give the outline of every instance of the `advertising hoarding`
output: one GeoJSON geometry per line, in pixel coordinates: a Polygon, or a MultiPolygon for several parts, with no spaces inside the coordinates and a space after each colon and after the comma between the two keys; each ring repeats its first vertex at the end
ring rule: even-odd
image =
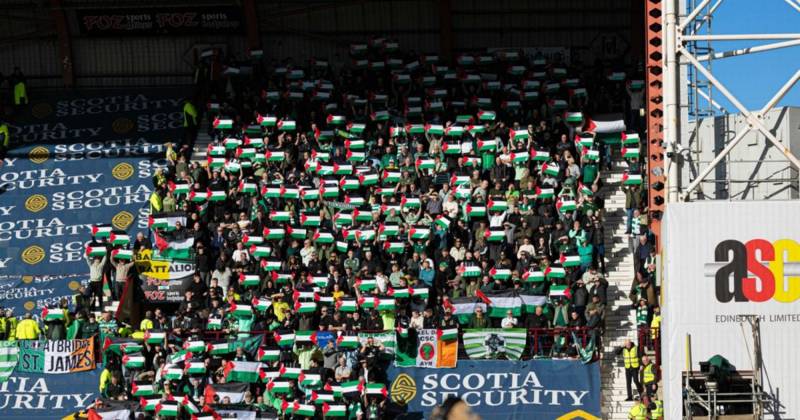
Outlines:
{"type": "Polygon", "coordinates": [[[741,315],[757,315],[761,322],[761,344],[764,373],[764,391],[772,397],[773,404],[768,407],[766,418],[796,418],[800,413],[800,374],[796,362],[796,350],[800,337],[800,226],[797,220],[800,209],[800,201],[743,202],[704,201],[670,204],[665,215],[663,240],[664,252],[662,351],[664,355],[662,369],[665,400],[666,418],[682,418],[682,375],[686,365],[686,336],[691,333],[692,371],[699,371],[699,364],[716,355],[723,356],[740,371],[753,371],[753,343],[750,324],[741,315]],[[768,414],[776,410],[780,415],[768,414]]]}

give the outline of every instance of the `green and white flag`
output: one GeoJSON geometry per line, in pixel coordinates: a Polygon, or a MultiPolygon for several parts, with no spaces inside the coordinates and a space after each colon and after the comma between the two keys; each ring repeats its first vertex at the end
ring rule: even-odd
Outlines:
{"type": "Polygon", "coordinates": [[[622,180],[623,185],[641,185],[643,181],[641,175],[637,174],[630,174],[626,171],[623,175],[622,180]]]}
{"type": "Polygon", "coordinates": [[[15,341],[0,341],[0,383],[6,382],[13,372],[17,364],[19,356],[19,349],[15,341]]]}
{"type": "Polygon", "coordinates": [[[526,343],[527,331],[521,328],[513,328],[509,329],[468,329],[464,330],[463,339],[464,347],[467,354],[471,359],[494,359],[501,355],[505,355],[510,360],[519,360],[524,351],[526,343]]]}
{"type": "Polygon", "coordinates": [[[397,345],[396,340],[396,332],[393,330],[389,331],[373,333],[359,332],[358,339],[361,344],[365,344],[368,338],[371,336],[376,344],[380,343],[383,344],[385,352],[391,354],[395,354],[397,345]]]}
{"type": "Polygon", "coordinates": [[[240,382],[255,383],[259,381],[260,377],[260,368],[264,365],[260,362],[252,362],[230,361],[225,365],[224,371],[224,375],[226,382],[240,382]]]}

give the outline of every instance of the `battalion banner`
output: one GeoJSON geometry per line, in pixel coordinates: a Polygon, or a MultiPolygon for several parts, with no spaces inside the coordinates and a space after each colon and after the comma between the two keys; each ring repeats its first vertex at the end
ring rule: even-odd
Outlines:
{"type": "Polygon", "coordinates": [[[579,361],[567,360],[491,361],[477,361],[461,360],[455,368],[438,370],[414,367],[410,368],[391,367],[388,372],[391,383],[389,393],[392,401],[402,407],[409,418],[429,418],[434,407],[452,396],[459,396],[479,415],[487,419],[572,419],[599,420],[601,395],[599,367],[597,363],[585,365],[579,361]]]}
{"type": "Polygon", "coordinates": [[[4,383],[0,384],[0,418],[50,419],[61,418],[67,415],[85,408],[98,396],[98,386],[101,368],[72,375],[51,375],[16,372],[4,383]]]}
{"type": "Polygon", "coordinates": [[[60,298],[72,296],[87,279],[86,245],[91,241],[93,224],[109,224],[113,230],[126,232],[132,241],[138,231],[147,233],[149,208],[148,200],[152,190],[152,178],[156,170],[166,167],[164,142],[180,140],[182,131],[182,91],[178,89],[139,90],[136,94],[111,89],[102,90],[59,92],[38,97],[30,106],[32,112],[17,119],[10,126],[11,147],[0,166],[0,188],[3,198],[0,202],[0,306],[13,309],[18,316],[25,312],[39,313],[45,305],[57,303],[60,298]]]}
{"type": "Polygon", "coordinates": [[[19,341],[19,360],[16,370],[20,372],[54,374],[63,374],[95,370],[94,339],[76,339],[74,340],[58,340],[36,341],[23,340],[19,341]]]}

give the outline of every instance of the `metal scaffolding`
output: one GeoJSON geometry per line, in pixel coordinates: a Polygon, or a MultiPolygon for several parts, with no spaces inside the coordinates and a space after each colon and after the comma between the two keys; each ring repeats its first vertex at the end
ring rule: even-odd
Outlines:
{"type": "MultiPolygon", "coordinates": [[[[711,65],[714,60],[779,49],[800,46],[800,33],[742,34],[712,34],[710,30],[712,17],[724,0],[691,0],[686,17],[679,16],[681,0],[668,0],[664,6],[665,41],[663,45],[664,55],[664,146],[666,150],[667,202],[686,201],[690,195],[750,131],[756,130],[778,149],[792,165],[800,170],[800,160],[764,125],[764,117],[792,88],[800,79],[800,65],[796,62],[786,64],[798,66],[797,71],[760,110],[752,111],[745,108],[734,93],[714,76],[711,65]],[[682,124],[694,124],[695,130],[702,114],[727,112],[713,100],[713,92],[717,92],[726,98],[746,120],[747,124],[684,189],[679,185],[681,164],[679,152],[682,148],[680,128],[682,124]],[[758,41],[771,40],[780,41],[746,48],[717,52],[716,45],[721,42],[743,40],[758,41]],[[689,104],[682,104],[689,109],[689,116],[694,117],[695,121],[681,121],[681,89],[689,89],[689,104]],[[687,66],[688,83],[681,81],[681,70],[683,66],[687,66]],[[699,105],[700,97],[706,106],[699,105]]],[[[792,8],[800,13],[800,0],[783,0],[792,8]]],[[[768,67],[761,71],[768,72],[768,67]]]]}

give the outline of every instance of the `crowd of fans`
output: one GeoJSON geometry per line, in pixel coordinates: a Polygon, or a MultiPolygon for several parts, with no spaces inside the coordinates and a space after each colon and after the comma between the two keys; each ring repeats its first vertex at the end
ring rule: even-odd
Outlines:
{"type": "MultiPolygon", "coordinates": [[[[593,115],[627,112],[629,125],[637,128],[636,115],[628,112],[642,97],[621,69],[511,51],[462,55],[449,64],[434,56],[397,50],[395,42],[383,39],[352,47],[353,63],[337,68],[317,59],[304,66],[289,62],[269,63],[256,55],[241,61],[212,54],[198,65],[198,96],[208,103],[187,101],[184,110],[187,138],[166,148],[168,166],[154,175],[150,207],[152,218],[168,220],[165,226],[138,233],[130,245],[133,261],[114,254],[87,259],[91,272],[89,287],[81,288],[71,305],[73,315],[46,323],[44,334],[50,339],[96,336],[106,362],[100,389],[108,407],[116,400],[137,401],[147,386],[189,408],[239,407],[304,417],[320,416],[342,403],[349,418],[378,419],[390,415],[392,410],[378,384],[386,384],[386,366],[402,353],[415,354],[414,331],[423,328],[575,328],[599,335],[603,330],[607,292],[602,168],[611,168],[612,147],[583,128],[593,115]],[[179,305],[152,305],[140,294],[135,255],[167,255],[177,243],[186,244],[197,269],[179,305]],[[562,285],[570,291],[521,316],[488,317],[480,308],[462,324],[451,311],[450,300],[514,290],[548,297],[562,285]],[[104,298],[120,299],[127,283],[137,302],[148,308],[138,326],[104,312],[98,321],[91,312],[102,307],[104,298]],[[249,381],[240,401],[213,391],[228,381],[238,362],[260,362],[261,380],[249,381]],[[191,162],[192,141],[205,116],[211,138],[207,162],[191,162]],[[396,346],[362,334],[397,330],[396,346]],[[540,278],[530,274],[563,268],[563,276],[540,278]],[[310,332],[331,333],[323,347],[310,332]],[[103,291],[104,272],[110,287],[103,291]],[[214,345],[229,343],[223,351],[214,345]]],[[[638,285],[631,296],[644,298],[643,323],[652,321],[655,309],[652,275],[654,268],[641,187],[626,187],[629,230],[635,243],[638,285]]],[[[631,174],[644,171],[634,157],[626,160],[631,174]]],[[[541,343],[531,339],[529,356],[541,355],[541,343]]]]}

